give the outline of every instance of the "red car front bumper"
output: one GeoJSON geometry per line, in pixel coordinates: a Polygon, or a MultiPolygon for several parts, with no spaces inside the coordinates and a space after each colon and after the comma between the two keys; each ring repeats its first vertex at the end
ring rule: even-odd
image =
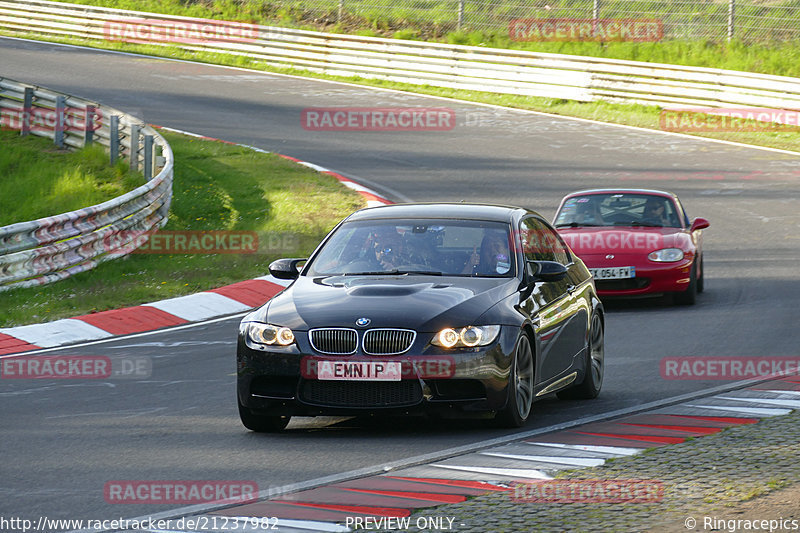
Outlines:
{"type": "Polygon", "coordinates": [[[623,297],[640,296],[653,296],[665,293],[683,292],[687,290],[690,282],[694,256],[687,255],[683,260],[672,263],[660,263],[647,260],[643,265],[641,255],[633,256],[625,254],[615,255],[614,259],[608,259],[605,254],[591,255],[581,257],[588,268],[604,268],[633,266],[635,270],[635,277],[624,279],[595,279],[595,285],[599,296],[619,296],[623,297]]]}

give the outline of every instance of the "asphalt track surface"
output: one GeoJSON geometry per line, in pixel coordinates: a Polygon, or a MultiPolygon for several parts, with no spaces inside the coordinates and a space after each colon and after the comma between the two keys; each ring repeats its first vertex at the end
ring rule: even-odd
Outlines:
{"type": "MultiPolygon", "coordinates": [[[[148,122],[251,145],[322,165],[367,184],[394,200],[466,200],[522,205],[552,218],[560,197],[572,190],[591,187],[647,187],[671,189],[682,198],[690,216],[705,216],[713,224],[706,232],[706,290],[693,308],[675,307],[661,300],[608,305],[605,384],[600,398],[587,402],[541,401],[527,430],[708,388],[721,382],[661,379],[658,361],[669,356],[798,356],[796,306],[800,298],[800,210],[800,156],[638,130],[319,81],[0,38],[0,75],[87,97],[140,116],[148,122]],[[456,111],[457,127],[445,132],[313,132],[300,127],[301,110],[310,107],[447,107],[456,111]]],[[[512,433],[475,422],[365,421],[342,419],[295,419],[283,435],[259,435],[245,431],[238,421],[234,396],[236,318],[209,324],[87,346],[58,349],[52,353],[150,356],[155,367],[149,380],[105,382],[0,381],[0,516],[96,519],[148,515],[174,507],[159,505],[108,505],[103,499],[103,486],[109,480],[254,480],[262,490],[512,433]]]]}

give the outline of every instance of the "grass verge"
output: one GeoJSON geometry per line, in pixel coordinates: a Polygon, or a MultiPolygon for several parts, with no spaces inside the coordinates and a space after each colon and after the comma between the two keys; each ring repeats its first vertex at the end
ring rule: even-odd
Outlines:
{"type": "Polygon", "coordinates": [[[343,186],[333,177],[310,170],[273,154],[260,153],[244,148],[163,131],[173,149],[176,163],[169,223],[163,230],[180,231],[249,231],[257,233],[259,245],[256,253],[238,254],[134,254],[125,258],[105,263],[95,269],[54,284],[5,292],[1,295],[0,326],[5,327],[46,321],[138,304],[201,291],[265,274],[269,263],[278,257],[306,256],[339,219],[364,205],[361,196],[343,186]]]}
{"type": "Polygon", "coordinates": [[[144,183],[142,175],[130,171],[128,166],[121,161],[114,166],[109,166],[108,157],[102,146],[95,145],[74,152],[57,148],[51,140],[33,135],[22,137],[18,132],[0,129],[0,177],[0,226],[31,220],[75,210],[104,202],[136,188],[144,183]],[[20,201],[26,199],[37,199],[34,201],[20,201]]]}

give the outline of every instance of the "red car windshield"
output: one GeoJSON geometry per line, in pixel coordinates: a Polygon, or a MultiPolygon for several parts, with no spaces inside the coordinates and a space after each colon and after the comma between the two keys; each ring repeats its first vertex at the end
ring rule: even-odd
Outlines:
{"type": "Polygon", "coordinates": [[[610,193],[576,196],[566,199],[557,215],[554,224],[557,228],[572,227],[615,226],[668,227],[682,227],[680,217],[671,198],[662,196],[632,193],[610,193]]]}

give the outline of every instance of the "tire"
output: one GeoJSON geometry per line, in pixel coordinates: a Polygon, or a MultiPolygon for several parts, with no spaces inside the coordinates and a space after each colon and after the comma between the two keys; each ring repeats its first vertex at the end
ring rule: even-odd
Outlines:
{"type": "Polygon", "coordinates": [[[583,380],[579,383],[569,388],[557,392],[557,398],[562,399],[592,399],[598,396],[602,387],[604,372],[604,326],[599,314],[595,313],[591,317],[589,336],[586,353],[586,371],[583,380]]]}
{"type": "Polygon", "coordinates": [[[675,293],[674,298],[675,303],[681,305],[693,305],[695,304],[698,291],[697,268],[697,264],[695,263],[692,268],[690,276],[690,282],[686,290],[680,293],[675,293]]]}
{"type": "Polygon", "coordinates": [[[248,429],[255,432],[278,432],[283,430],[288,424],[290,420],[291,416],[272,416],[256,415],[248,408],[244,406],[237,400],[240,418],[244,426],[248,429]]]}
{"type": "Polygon", "coordinates": [[[699,264],[700,265],[699,272],[700,272],[697,281],[697,293],[702,293],[704,290],[704,268],[703,257],[701,254],[699,264]]]}
{"type": "Polygon", "coordinates": [[[515,347],[511,373],[508,388],[508,397],[505,408],[498,412],[495,421],[502,427],[515,428],[522,427],[527,421],[532,410],[534,378],[534,358],[529,337],[523,332],[518,339],[515,347]]]}

